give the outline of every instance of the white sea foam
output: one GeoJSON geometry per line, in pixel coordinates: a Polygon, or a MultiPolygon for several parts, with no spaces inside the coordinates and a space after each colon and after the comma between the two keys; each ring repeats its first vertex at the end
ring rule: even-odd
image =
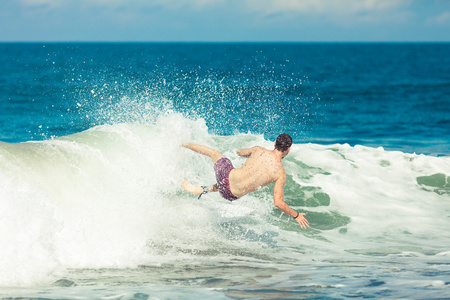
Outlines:
{"type": "Polygon", "coordinates": [[[321,255],[348,258],[354,255],[431,255],[449,253],[450,235],[447,230],[450,218],[449,186],[416,179],[442,173],[445,179],[450,175],[450,158],[408,154],[358,146],[336,145],[296,144],[284,162],[288,175],[292,177],[286,187],[286,200],[294,209],[306,211],[311,224],[311,229],[302,230],[289,218],[274,208],[270,186],[230,204],[215,193],[206,195],[200,200],[180,189],[180,181],[187,178],[195,184],[211,184],[215,180],[210,159],[180,147],[182,141],[193,141],[222,150],[238,167],[244,160],[235,154],[235,149],[259,145],[271,148],[274,144],[259,135],[242,134],[226,137],[210,135],[203,120],[189,120],[175,113],[161,116],[153,125],[123,124],[99,126],[78,134],[53,140],[15,144],[0,144],[0,286],[20,285],[51,281],[60,277],[69,269],[135,267],[141,265],[159,265],[175,261],[232,260],[244,257],[248,260],[275,259],[311,259],[321,255]]]}

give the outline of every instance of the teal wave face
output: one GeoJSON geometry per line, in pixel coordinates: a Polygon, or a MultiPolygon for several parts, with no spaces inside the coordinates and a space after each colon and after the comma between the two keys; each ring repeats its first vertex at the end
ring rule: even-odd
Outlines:
{"type": "Polygon", "coordinates": [[[417,177],[417,183],[421,186],[423,190],[428,191],[432,191],[440,195],[446,195],[444,194],[450,195],[450,176],[448,176],[442,173],[439,173],[427,176],[423,176],[417,177]]]}

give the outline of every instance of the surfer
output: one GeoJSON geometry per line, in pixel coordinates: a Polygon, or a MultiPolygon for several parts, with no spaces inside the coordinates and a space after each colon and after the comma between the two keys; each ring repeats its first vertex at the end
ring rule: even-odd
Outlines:
{"type": "Polygon", "coordinates": [[[190,149],[198,153],[208,156],[213,160],[217,183],[211,186],[196,186],[184,180],[182,182],[182,187],[187,191],[199,195],[199,198],[206,193],[219,191],[222,196],[227,200],[232,201],[271,183],[276,182],[273,189],[274,201],[275,206],[282,211],[296,220],[301,228],[309,227],[309,223],[306,219],[304,213],[297,212],[290,208],[283,200],[284,191],[284,187],[286,180],[286,173],[281,161],[290,151],[292,143],[292,138],[287,134],[281,134],[277,137],[274,150],[269,150],[258,146],[251,148],[237,150],[239,156],[248,158],[241,168],[234,168],[230,160],[220,152],[206,146],[190,143],[183,143],[183,147],[190,149]]]}

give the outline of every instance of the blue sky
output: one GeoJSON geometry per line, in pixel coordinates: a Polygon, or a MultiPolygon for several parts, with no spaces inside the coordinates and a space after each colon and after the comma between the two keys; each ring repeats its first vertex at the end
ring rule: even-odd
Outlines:
{"type": "Polygon", "coordinates": [[[0,0],[0,41],[193,41],[216,42],[226,41],[285,41],[289,42],[344,41],[450,41],[450,0],[445,0],[0,0]]]}

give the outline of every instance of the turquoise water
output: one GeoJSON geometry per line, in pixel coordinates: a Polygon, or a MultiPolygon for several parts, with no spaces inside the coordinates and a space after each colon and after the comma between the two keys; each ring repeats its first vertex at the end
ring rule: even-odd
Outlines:
{"type": "Polygon", "coordinates": [[[159,114],[174,111],[193,119],[204,118],[211,134],[232,135],[238,132],[263,134],[271,140],[282,131],[289,131],[297,142],[332,143],[343,143],[378,146],[410,153],[449,154],[449,130],[450,59],[448,55],[450,44],[354,44],[350,43],[324,44],[184,44],[152,44],[36,43],[26,44],[4,43],[0,45],[0,59],[1,107],[0,124],[3,128],[0,140],[7,142],[18,142],[47,139],[79,132],[97,125],[129,122],[152,123],[159,114]]]}
{"type": "Polygon", "coordinates": [[[1,112],[0,175],[0,290],[1,298],[96,299],[247,298],[450,298],[450,235],[447,229],[450,223],[449,99],[448,44],[1,44],[0,103],[1,112]],[[305,231],[274,207],[270,186],[230,203],[211,193],[198,200],[181,189],[182,178],[199,185],[215,182],[211,161],[179,146],[185,141],[194,141],[223,151],[238,167],[245,161],[236,155],[236,149],[260,145],[271,149],[274,137],[281,132],[292,133],[295,143],[290,154],[283,161],[288,177],[284,199],[294,209],[305,212],[311,227],[305,231]]]}

